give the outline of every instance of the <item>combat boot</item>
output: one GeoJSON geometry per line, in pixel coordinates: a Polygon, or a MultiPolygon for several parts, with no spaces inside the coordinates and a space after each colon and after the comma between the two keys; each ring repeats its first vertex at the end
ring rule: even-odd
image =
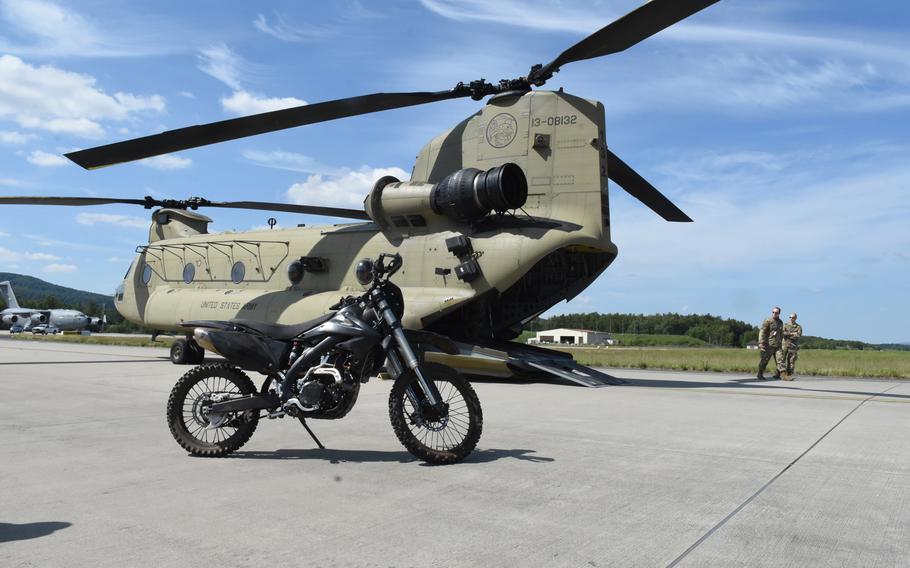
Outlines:
{"type": "Polygon", "coordinates": [[[772,379],[775,380],[779,380],[781,379],[781,375],[780,372],[776,372],[773,376],[772,379]]]}

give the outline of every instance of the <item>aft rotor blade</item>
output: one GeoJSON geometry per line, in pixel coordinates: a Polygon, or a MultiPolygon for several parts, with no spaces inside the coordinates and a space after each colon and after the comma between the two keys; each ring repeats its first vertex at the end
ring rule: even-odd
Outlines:
{"type": "Polygon", "coordinates": [[[370,220],[370,217],[362,210],[328,207],[305,205],[287,204],[267,202],[243,201],[235,202],[213,202],[207,203],[203,206],[212,207],[276,211],[334,217],[346,218],[362,220],[370,220]]]}
{"type": "Polygon", "coordinates": [[[713,4],[720,0],[652,0],[595,32],[563,52],[554,60],[535,72],[530,79],[540,78],[545,81],[567,63],[598,57],[622,51],[713,4]]]}
{"type": "Polygon", "coordinates": [[[378,93],[305,105],[210,123],[172,130],[157,134],[69,153],[65,156],[87,170],[146,158],[192,148],[295,127],[347,117],[446,100],[470,95],[469,91],[454,89],[450,91],[397,93],[378,93]]]}
{"type": "Polygon", "coordinates": [[[621,159],[608,149],[608,177],[630,194],[663,218],[668,221],[677,222],[692,222],[691,218],[682,211],[665,196],[621,159]]]}
{"type": "Polygon", "coordinates": [[[103,198],[85,197],[34,197],[2,196],[0,199],[0,204],[14,205],[18,204],[23,205],[46,205],[69,206],[89,206],[111,204],[133,204],[145,206],[147,204],[146,200],[140,199],[103,198]]]}

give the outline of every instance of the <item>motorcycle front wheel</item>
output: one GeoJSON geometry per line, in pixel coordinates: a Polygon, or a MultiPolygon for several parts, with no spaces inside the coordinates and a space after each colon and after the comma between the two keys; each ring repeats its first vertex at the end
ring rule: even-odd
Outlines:
{"type": "Polygon", "coordinates": [[[420,368],[427,380],[434,381],[443,401],[448,406],[444,414],[434,413],[428,406],[415,373],[409,370],[400,376],[393,385],[389,400],[389,411],[392,427],[399,440],[409,452],[421,459],[434,464],[452,464],[460,461],[472,452],[481,436],[483,421],[479,399],[468,381],[450,367],[433,363],[422,363],[420,368]]]}
{"type": "Polygon", "coordinates": [[[248,441],[257,427],[259,416],[257,411],[238,412],[225,415],[212,415],[207,409],[216,400],[257,393],[252,380],[238,368],[225,364],[207,364],[195,367],[181,377],[171,391],[167,405],[167,421],[172,435],[179,445],[193,455],[209,457],[218,457],[226,455],[238,449],[248,441]]]}

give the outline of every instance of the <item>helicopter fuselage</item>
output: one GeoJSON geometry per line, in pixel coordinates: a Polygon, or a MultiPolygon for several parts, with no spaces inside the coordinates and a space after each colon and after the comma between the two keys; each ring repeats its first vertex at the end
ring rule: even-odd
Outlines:
{"type": "Polygon", "coordinates": [[[207,234],[208,218],[191,211],[160,209],[154,213],[148,245],[142,245],[116,295],[115,307],[125,318],[160,330],[176,330],[181,321],[242,318],[282,323],[299,322],[322,314],[343,295],[361,291],[352,271],[358,260],[385,252],[400,252],[405,264],[394,280],[404,293],[406,310],[403,320],[406,327],[432,329],[466,342],[515,338],[525,323],[562,300],[571,299],[589,285],[614,260],[618,248],[610,241],[606,150],[603,105],[560,92],[536,91],[503,94],[494,97],[478,112],[430,142],[418,154],[409,183],[386,179],[367,196],[365,208],[374,222],[219,234],[207,234]],[[527,180],[527,199],[522,208],[466,221],[441,214],[432,207],[421,188],[441,182],[448,175],[467,168],[487,170],[508,163],[518,164],[527,180]],[[303,277],[296,282],[289,278],[289,269],[303,268],[303,277]]]}

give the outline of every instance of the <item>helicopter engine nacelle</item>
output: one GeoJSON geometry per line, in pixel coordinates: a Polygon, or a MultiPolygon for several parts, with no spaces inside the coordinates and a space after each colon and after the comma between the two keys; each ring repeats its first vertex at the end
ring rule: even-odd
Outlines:
{"type": "Polygon", "coordinates": [[[392,176],[386,176],[377,181],[365,202],[365,209],[369,216],[381,226],[407,226],[404,220],[413,225],[415,218],[429,213],[445,217],[456,222],[470,222],[481,218],[493,211],[502,212],[522,207],[527,200],[528,184],[522,169],[514,163],[507,163],[485,171],[473,168],[459,170],[449,175],[438,183],[401,182],[392,176]]]}
{"type": "Polygon", "coordinates": [[[466,168],[452,173],[436,184],[413,182],[402,182],[391,176],[384,177],[377,181],[365,202],[365,208],[370,217],[381,226],[391,224],[401,226],[399,219],[430,213],[458,222],[470,222],[481,218],[493,211],[502,212],[522,207],[527,200],[528,188],[527,180],[521,168],[512,162],[484,171],[474,168],[466,168]]]}

